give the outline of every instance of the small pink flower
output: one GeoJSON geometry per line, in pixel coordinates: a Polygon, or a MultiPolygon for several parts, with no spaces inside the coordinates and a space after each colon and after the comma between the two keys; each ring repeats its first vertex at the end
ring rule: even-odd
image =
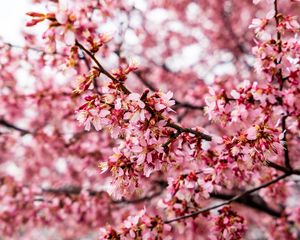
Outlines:
{"type": "Polygon", "coordinates": [[[246,132],[247,136],[247,139],[250,140],[255,140],[257,137],[257,128],[255,126],[251,126],[253,127],[248,128],[246,132]]]}
{"type": "Polygon", "coordinates": [[[240,97],[240,93],[238,91],[234,90],[233,89],[230,93],[233,98],[235,99],[239,99],[240,97]]]}
{"type": "Polygon", "coordinates": [[[145,106],[145,104],[142,100],[141,102],[141,98],[140,94],[136,93],[132,93],[128,95],[126,99],[126,100],[131,101],[133,101],[137,103],[137,104],[140,108],[144,108],[145,106]]]}
{"type": "Polygon", "coordinates": [[[171,100],[173,96],[173,93],[169,91],[165,94],[163,93],[159,93],[159,94],[161,98],[157,100],[159,101],[154,105],[156,111],[160,111],[164,109],[168,110],[166,111],[170,111],[174,112],[175,111],[169,108],[175,104],[175,101],[173,100],[171,100]]]}
{"type": "Polygon", "coordinates": [[[267,25],[269,21],[268,19],[264,18],[260,19],[257,18],[253,19],[251,25],[250,24],[249,28],[254,28],[254,30],[256,34],[263,31],[267,25]]]}
{"type": "Polygon", "coordinates": [[[91,129],[91,125],[92,123],[97,131],[98,131],[102,129],[105,125],[109,124],[109,120],[105,118],[110,114],[110,111],[106,110],[107,109],[102,109],[99,111],[95,109],[90,109],[92,110],[82,110],[78,111],[77,116],[77,120],[82,124],[85,126],[85,130],[89,131],[91,129]]]}

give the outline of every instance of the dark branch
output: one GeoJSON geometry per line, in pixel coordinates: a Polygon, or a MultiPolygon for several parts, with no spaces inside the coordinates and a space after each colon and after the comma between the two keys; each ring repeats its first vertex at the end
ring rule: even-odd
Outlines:
{"type": "Polygon", "coordinates": [[[203,133],[196,130],[194,130],[190,128],[184,128],[179,126],[179,125],[169,122],[166,126],[176,129],[177,131],[182,133],[184,132],[193,134],[197,137],[203,139],[207,141],[212,141],[212,137],[208,135],[203,133]]]}
{"type": "MultiPolygon", "coordinates": [[[[247,207],[249,207],[262,212],[269,214],[269,215],[277,218],[281,216],[281,212],[279,212],[267,206],[265,202],[257,196],[245,196],[240,199],[236,200],[236,202],[242,204],[247,207]]],[[[132,199],[111,200],[111,203],[116,205],[121,204],[136,204],[151,200],[161,195],[165,189],[166,185],[162,185],[159,190],[153,193],[140,198],[132,199]]],[[[81,187],[67,187],[65,188],[51,188],[43,189],[43,192],[51,194],[62,195],[79,195],[81,191],[81,187]]],[[[229,200],[229,199],[233,198],[233,195],[220,193],[212,193],[210,196],[214,198],[225,200],[229,200]]],[[[107,194],[103,191],[88,190],[89,195],[95,197],[100,197],[104,194],[107,194]]],[[[41,200],[43,199],[38,199],[41,200]]]]}
{"type": "MultiPolygon", "coordinates": [[[[247,207],[249,207],[259,211],[262,212],[269,214],[269,215],[277,218],[281,217],[282,213],[271,208],[266,204],[264,200],[257,195],[253,196],[252,195],[248,195],[236,200],[235,202],[239,203],[247,207]]],[[[233,198],[235,196],[234,195],[219,193],[213,193],[209,195],[211,196],[211,197],[224,200],[229,200],[233,198]]]]}
{"type": "Polygon", "coordinates": [[[282,166],[270,161],[266,161],[266,165],[282,172],[286,172],[284,173],[290,172],[291,169],[285,168],[287,167],[282,166]]]}
{"type": "MultiPolygon", "coordinates": [[[[290,163],[288,146],[286,134],[287,129],[286,126],[286,120],[288,116],[288,115],[282,117],[281,124],[283,137],[284,157],[285,162],[285,166],[291,171],[292,167],[290,163]]],[[[274,9],[275,13],[274,18],[276,23],[276,27],[278,28],[280,24],[280,14],[278,8],[278,0],[274,0],[274,9]]],[[[283,90],[284,85],[284,81],[288,79],[282,77],[283,76],[282,69],[280,68],[276,74],[277,75],[280,87],[280,90],[283,90]]],[[[277,37],[278,53],[282,53],[282,47],[281,34],[279,30],[277,28],[277,37]]],[[[275,60],[275,64],[278,65],[281,63],[281,57],[279,60],[275,60]]],[[[281,97],[279,101],[281,105],[283,104],[283,100],[281,97]]]]}
{"type": "Polygon", "coordinates": [[[10,123],[3,119],[0,119],[0,125],[4,126],[11,129],[18,131],[23,135],[30,134],[31,132],[27,130],[20,128],[10,123]]]}
{"type": "Polygon", "coordinates": [[[283,139],[284,155],[285,165],[290,171],[292,168],[292,167],[290,163],[289,154],[287,139],[286,135],[287,133],[286,124],[286,120],[287,116],[283,116],[285,117],[282,117],[282,122],[281,122],[283,137],[282,141],[283,139]]]}
{"type": "MultiPolygon", "coordinates": [[[[114,204],[137,204],[145,201],[149,201],[162,194],[165,188],[164,186],[160,186],[160,190],[158,190],[152,194],[146,195],[140,198],[130,199],[125,199],[117,200],[111,199],[111,203],[114,204]]],[[[81,192],[83,190],[79,187],[70,186],[72,187],[56,188],[45,188],[41,190],[46,193],[58,195],[79,195],[81,192]]],[[[87,190],[90,196],[96,197],[100,197],[107,192],[103,191],[87,190]]]]}
{"type": "Polygon", "coordinates": [[[214,209],[216,209],[229,204],[237,201],[252,193],[269,186],[293,174],[291,173],[286,173],[270,181],[253,188],[246,191],[240,194],[235,196],[224,202],[210,207],[200,209],[189,214],[178,217],[173,219],[163,221],[167,224],[177,221],[178,221],[192,217],[195,217],[202,213],[204,213],[214,209]]]}

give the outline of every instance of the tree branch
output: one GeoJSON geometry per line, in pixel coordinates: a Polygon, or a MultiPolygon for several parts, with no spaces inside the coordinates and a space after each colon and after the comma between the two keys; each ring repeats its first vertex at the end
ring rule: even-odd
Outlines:
{"type": "Polygon", "coordinates": [[[286,118],[289,116],[284,116],[283,118],[282,116],[282,120],[281,124],[282,128],[283,137],[282,141],[283,139],[284,155],[285,165],[290,171],[292,168],[292,167],[290,163],[289,153],[287,139],[286,134],[287,134],[286,130],[287,132],[286,125],[286,118]]]}
{"type": "Polygon", "coordinates": [[[202,213],[207,212],[211,210],[216,209],[229,204],[235,201],[237,201],[241,199],[245,196],[264,188],[269,186],[293,174],[291,173],[286,173],[270,181],[248,190],[244,192],[229,199],[229,200],[219,204],[209,207],[203,208],[189,214],[178,217],[173,219],[167,220],[164,221],[165,224],[168,224],[173,222],[178,221],[192,217],[196,217],[198,215],[202,213]]]}
{"type": "Polygon", "coordinates": [[[283,166],[277,164],[268,160],[266,161],[266,165],[282,172],[285,172],[286,173],[291,171],[291,169],[289,169],[283,166]]]}
{"type": "MultiPolygon", "coordinates": [[[[125,199],[117,200],[111,199],[111,204],[117,205],[122,204],[137,204],[145,201],[149,201],[157,197],[162,194],[165,188],[164,186],[160,186],[160,189],[151,194],[147,195],[144,196],[140,198],[130,199],[125,199]]],[[[82,189],[79,187],[70,186],[72,187],[56,188],[43,188],[42,191],[46,193],[60,195],[60,194],[65,195],[78,195],[81,193],[82,189]]],[[[100,197],[107,192],[103,191],[87,190],[90,196],[99,197],[100,197]]]]}
{"type": "MultiPolygon", "coordinates": [[[[286,130],[286,120],[288,116],[288,115],[282,117],[281,121],[281,125],[283,137],[284,156],[285,162],[285,166],[291,171],[292,167],[290,163],[288,145],[286,135],[287,128],[286,130]]],[[[276,27],[278,28],[280,24],[280,16],[278,8],[278,0],[274,0],[274,9],[275,13],[274,18],[276,23],[276,27]]],[[[277,75],[280,87],[278,89],[283,90],[284,85],[284,81],[288,79],[289,78],[283,78],[282,69],[280,68],[276,74],[277,75]]],[[[282,47],[281,34],[279,30],[277,28],[277,37],[278,53],[282,53],[282,47]]],[[[279,65],[281,61],[281,57],[279,60],[275,60],[275,65],[279,65]]],[[[280,104],[283,105],[283,97],[280,97],[280,104]]]]}
{"type": "MultiPolygon", "coordinates": [[[[277,218],[281,217],[282,213],[271,208],[266,204],[264,200],[257,195],[253,196],[249,195],[248,196],[244,196],[239,199],[238,198],[235,202],[239,203],[247,207],[249,207],[262,212],[267,213],[267,214],[277,218]]],[[[233,198],[235,196],[234,195],[219,193],[213,193],[209,195],[211,196],[211,197],[224,200],[229,200],[233,198]]]]}
{"type": "MultiPolygon", "coordinates": [[[[267,206],[267,204],[258,196],[245,196],[235,201],[235,202],[239,203],[245,206],[268,214],[269,215],[277,218],[281,216],[282,212],[277,211],[267,206]]],[[[167,182],[159,183],[160,189],[151,194],[144,196],[140,198],[115,200],[111,199],[111,203],[115,205],[124,204],[137,204],[142,202],[149,201],[161,195],[167,186],[167,182]]],[[[82,189],[79,187],[67,187],[65,188],[47,188],[43,189],[43,192],[51,194],[75,195],[79,195],[82,189]]],[[[209,195],[212,196],[211,197],[224,200],[229,200],[235,197],[231,194],[218,193],[216,192],[209,195]]],[[[107,192],[104,191],[100,191],[88,190],[89,196],[100,197],[107,192]]],[[[41,201],[44,200],[40,198],[37,200],[41,201]]]]}
{"type": "MultiPolygon", "coordinates": [[[[122,82],[121,82],[107,71],[104,68],[100,63],[96,57],[87,49],[80,43],[76,40],[76,46],[77,46],[91,58],[99,69],[101,73],[102,73],[106,76],[114,82],[112,83],[118,84],[119,86],[121,91],[126,94],[130,94],[131,92],[130,90],[126,88],[122,82]]],[[[199,131],[191,129],[192,128],[184,128],[174,123],[168,122],[167,126],[171,128],[175,129],[178,131],[191,133],[195,135],[196,137],[210,141],[212,140],[212,137],[199,131]]],[[[164,119],[166,117],[164,117],[158,112],[154,110],[148,105],[147,101],[144,101],[145,105],[145,109],[153,115],[157,114],[160,119],[164,119]]]]}
{"type": "Polygon", "coordinates": [[[6,45],[11,48],[24,49],[25,49],[39,53],[50,55],[60,55],[64,57],[67,57],[68,55],[64,53],[56,52],[57,51],[53,52],[46,52],[45,50],[37,48],[26,46],[21,46],[6,42],[2,42],[2,44],[6,45]]]}
{"type": "Polygon", "coordinates": [[[212,137],[208,135],[203,133],[196,130],[194,130],[190,128],[184,128],[179,126],[179,125],[169,122],[168,122],[166,126],[173,128],[182,133],[184,132],[188,133],[192,133],[193,134],[197,137],[203,139],[207,141],[211,141],[212,139],[212,137]]]}
{"type": "Polygon", "coordinates": [[[10,123],[3,119],[0,119],[0,125],[1,125],[14,130],[19,131],[22,135],[31,134],[31,132],[27,130],[20,128],[10,123]]]}

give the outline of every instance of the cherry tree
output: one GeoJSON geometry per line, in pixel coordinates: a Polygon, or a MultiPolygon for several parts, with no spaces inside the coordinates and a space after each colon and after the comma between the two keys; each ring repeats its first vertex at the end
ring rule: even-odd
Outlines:
{"type": "Polygon", "coordinates": [[[300,0],[172,0],[131,0],[32,0],[32,10],[28,9],[26,26],[23,31],[25,45],[16,45],[0,40],[0,94],[0,239],[106,239],[115,240],[134,239],[233,239],[300,239],[300,148],[300,47],[298,15],[300,11],[300,0]]]}

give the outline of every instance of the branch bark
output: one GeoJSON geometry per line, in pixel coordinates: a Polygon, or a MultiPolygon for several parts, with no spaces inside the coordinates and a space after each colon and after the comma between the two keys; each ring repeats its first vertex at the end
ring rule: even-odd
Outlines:
{"type": "Polygon", "coordinates": [[[1,125],[8,128],[18,131],[23,135],[30,134],[31,134],[31,132],[27,130],[20,128],[14,125],[3,119],[0,119],[0,125],[1,125]]]}
{"type": "MultiPolygon", "coordinates": [[[[241,198],[236,200],[235,202],[239,203],[247,207],[249,207],[255,210],[266,213],[269,215],[277,218],[281,217],[282,213],[281,211],[276,211],[276,210],[269,207],[264,200],[257,195],[254,196],[250,195],[249,196],[245,196],[241,198]]],[[[216,193],[212,193],[210,196],[214,198],[225,200],[229,200],[233,198],[235,196],[230,194],[216,193]]]]}
{"type": "Polygon", "coordinates": [[[250,189],[238,195],[237,195],[222,203],[218,204],[208,207],[200,209],[189,214],[185,215],[175,218],[167,220],[164,221],[165,224],[170,224],[170,223],[178,221],[192,217],[195,217],[202,213],[208,212],[208,211],[219,208],[223,206],[231,204],[233,202],[241,200],[244,197],[252,193],[269,186],[293,174],[291,173],[286,173],[270,181],[253,188],[250,189]]]}

